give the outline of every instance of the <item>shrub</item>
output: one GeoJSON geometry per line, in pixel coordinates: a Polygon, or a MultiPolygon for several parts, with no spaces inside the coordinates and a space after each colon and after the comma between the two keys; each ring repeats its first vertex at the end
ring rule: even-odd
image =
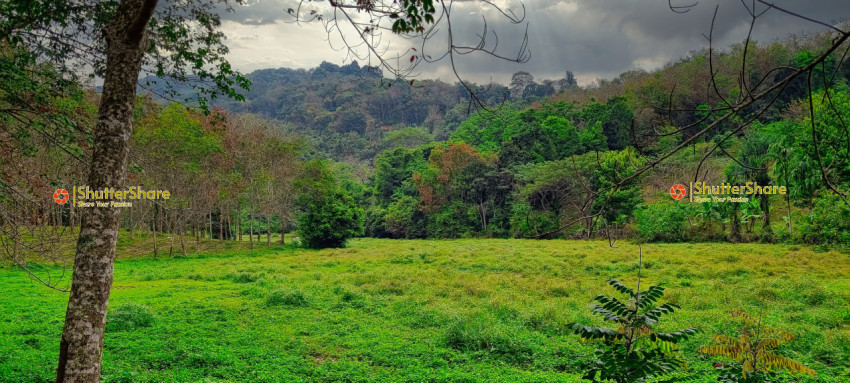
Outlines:
{"type": "Polygon", "coordinates": [[[362,235],[363,229],[362,209],[358,207],[352,197],[339,191],[334,191],[310,200],[306,205],[306,211],[298,218],[299,234],[303,246],[310,248],[344,247],[349,238],[362,235]]]}
{"type": "Polygon", "coordinates": [[[387,230],[387,223],[385,217],[387,213],[386,209],[379,206],[374,206],[374,205],[367,208],[364,213],[364,232],[365,236],[375,238],[384,238],[392,236],[387,230]]]}
{"type": "Polygon", "coordinates": [[[131,331],[137,328],[153,326],[154,316],[148,307],[134,303],[127,303],[116,307],[110,311],[107,318],[106,329],[109,331],[131,331]]]}
{"type": "MultiPolygon", "coordinates": [[[[560,221],[558,216],[555,212],[549,211],[540,211],[533,209],[528,201],[519,201],[514,203],[511,211],[510,224],[513,236],[517,238],[528,236],[532,236],[555,231],[560,227],[560,221]]],[[[556,236],[560,234],[552,234],[556,236]]]]}
{"type": "Polygon", "coordinates": [[[431,215],[428,224],[428,234],[433,238],[456,238],[469,237],[473,235],[476,229],[480,227],[478,221],[478,213],[474,205],[464,203],[456,200],[444,206],[438,211],[431,215]]]}
{"type": "Polygon", "coordinates": [[[664,242],[680,242],[688,239],[688,224],[689,208],[682,203],[670,202],[664,202],[645,205],[635,211],[636,223],[636,228],[639,238],[644,241],[651,242],[661,241],[664,242]]]}
{"type": "Polygon", "coordinates": [[[269,294],[266,300],[267,305],[272,306],[284,306],[305,307],[309,305],[307,296],[299,290],[287,289],[278,289],[269,294]]]}
{"type": "Polygon", "coordinates": [[[819,196],[815,201],[814,206],[810,214],[806,216],[803,223],[795,233],[798,237],[799,241],[812,244],[834,243],[835,244],[850,244],[850,207],[838,196],[831,192],[819,196]]]}
{"type": "Polygon", "coordinates": [[[722,371],[718,381],[730,383],[761,382],[775,381],[777,370],[783,369],[795,373],[804,373],[816,375],[815,371],[793,360],[777,354],[774,350],[784,344],[792,341],[795,337],[786,331],[768,328],[763,325],[761,318],[756,319],[744,313],[736,311],[731,316],[741,318],[743,323],[738,337],[731,337],[723,335],[715,336],[713,345],[698,348],[700,353],[716,356],[723,356],[734,360],[731,364],[720,363],[715,365],[722,371]]]}
{"type": "Polygon", "coordinates": [[[389,205],[385,217],[386,229],[394,238],[423,238],[427,236],[426,223],[425,215],[419,210],[419,199],[411,196],[402,195],[397,198],[389,205]]]}

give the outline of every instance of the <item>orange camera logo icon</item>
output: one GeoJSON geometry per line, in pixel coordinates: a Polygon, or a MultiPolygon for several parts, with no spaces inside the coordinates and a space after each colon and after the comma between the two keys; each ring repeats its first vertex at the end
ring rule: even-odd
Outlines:
{"type": "Polygon", "coordinates": [[[55,191],[53,195],[54,201],[58,204],[62,205],[68,202],[69,198],[69,196],[68,192],[64,189],[59,189],[55,191]]]}
{"type": "Polygon", "coordinates": [[[675,200],[679,200],[683,199],[686,195],[687,194],[685,186],[681,184],[676,184],[671,187],[670,190],[671,197],[675,199],[675,200]]]}

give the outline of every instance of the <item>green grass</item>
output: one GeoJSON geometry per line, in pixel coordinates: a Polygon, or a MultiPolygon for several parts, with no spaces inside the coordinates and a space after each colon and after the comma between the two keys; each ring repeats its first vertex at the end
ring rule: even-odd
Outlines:
{"type": "MultiPolygon", "coordinates": [[[[637,247],[623,242],[611,249],[605,241],[465,240],[388,240],[364,239],[351,241],[349,248],[315,251],[286,246],[256,251],[219,249],[220,254],[154,260],[139,255],[117,261],[104,350],[103,382],[177,382],[421,381],[464,382],[495,381],[579,382],[578,364],[589,356],[593,346],[568,333],[564,325],[576,321],[599,324],[587,307],[594,295],[615,293],[605,282],[613,276],[634,287],[637,268],[637,247]]],[[[753,244],[737,245],[712,243],[644,245],[644,286],[660,282],[669,284],[664,301],[680,304],[682,310],[662,321],[661,331],[697,326],[704,332],[681,346],[690,369],[713,382],[712,360],[694,352],[716,333],[732,334],[738,326],[730,311],[765,312],[769,326],[789,330],[798,338],[781,351],[818,371],[817,379],[801,377],[802,382],[850,382],[850,257],[836,251],[814,252],[809,247],[753,244]]],[[[0,382],[46,382],[53,381],[67,295],[41,287],[16,268],[0,269],[0,382]]]]}

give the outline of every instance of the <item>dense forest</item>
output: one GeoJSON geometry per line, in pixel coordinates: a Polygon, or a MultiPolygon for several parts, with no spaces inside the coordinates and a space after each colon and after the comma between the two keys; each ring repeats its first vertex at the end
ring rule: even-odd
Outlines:
{"type": "MultiPolygon", "coordinates": [[[[461,122],[482,105],[494,106],[509,101],[524,105],[570,89],[578,89],[575,77],[569,71],[563,79],[538,82],[527,71],[514,74],[510,87],[499,84],[478,85],[467,84],[475,93],[475,101],[470,96],[469,90],[459,83],[450,84],[437,80],[404,81],[383,78],[380,68],[360,65],[355,61],[343,66],[325,62],[310,70],[282,68],[257,70],[244,76],[252,83],[243,101],[221,100],[214,103],[230,112],[256,114],[265,118],[285,122],[286,126],[309,140],[317,155],[345,161],[370,163],[379,152],[398,146],[413,147],[448,138],[461,122]]],[[[156,101],[167,102],[166,97],[193,102],[194,91],[190,86],[171,81],[148,77],[142,80],[140,94],[150,94],[156,101]]]]}
{"type": "MultiPolygon", "coordinates": [[[[711,111],[741,94],[740,79],[736,78],[746,47],[748,82],[763,78],[765,88],[789,71],[806,65],[830,42],[827,35],[813,34],[765,44],[734,45],[724,52],[699,51],[655,71],[635,70],[580,88],[569,71],[564,79],[537,81],[525,71],[514,75],[511,85],[471,86],[482,91],[474,101],[462,85],[430,80],[409,82],[384,79],[376,68],[324,63],[311,70],[270,69],[252,72],[245,102],[220,101],[207,113],[157,98],[165,88],[148,77],[136,105],[129,183],[171,191],[172,200],[139,202],[141,208],[125,210],[122,225],[132,233],[176,233],[184,253],[188,237],[228,239],[248,236],[253,241],[285,240],[285,233],[308,224],[339,235],[329,245],[341,245],[350,236],[405,238],[510,237],[556,238],[637,237],[647,241],[792,241],[812,243],[850,243],[850,209],[840,191],[850,186],[848,64],[833,57],[813,72],[813,79],[796,78],[773,96],[750,105],[649,172],[630,177],[641,166],[660,157],[719,118],[711,111]],[[710,183],[785,185],[789,194],[753,196],[747,203],[682,203],[669,198],[669,186],[695,180],[710,183]],[[811,107],[808,100],[809,81],[812,85],[811,107]]],[[[6,49],[1,54],[3,68],[39,74],[5,78],[2,96],[8,100],[29,99],[33,109],[3,113],[0,135],[0,204],[4,204],[3,225],[13,236],[42,235],[39,226],[79,223],[72,205],[47,205],[56,188],[82,185],[99,94],[73,81],[64,81],[50,68],[27,60],[28,54],[6,49]]]]}

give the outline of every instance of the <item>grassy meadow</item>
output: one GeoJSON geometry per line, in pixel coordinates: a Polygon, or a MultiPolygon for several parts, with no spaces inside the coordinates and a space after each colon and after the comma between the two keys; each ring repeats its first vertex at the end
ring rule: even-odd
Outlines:
{"type": "MultiPolygon", "coordinates": [[[[616,294],[605,282],[614,276],[634,288],[638,267],[638,246],[620,241],[611,249],[606,241],[524,240],[513,239],[409,240],[356,239],[345,249],[309,250],[291,246],[265,247],[265,237],[258,249],[204,247],[195,255],[193,241],[187,242],[191,255],[159,258],[126,256],[140,250],[125,242],[120,247],[107,322],[103,367],[103,382],[300,382],[305,381],[390,382],[479,382],[483,381],[580,382],[578,364],[592,354],[593,344],[583,343],[565,327],[572,322],[602,324],[587,307],[596,294],[616,294]]],[[[715,381],[714,359],[696,353],[715,333],[734,335],[739,322],[729,316],[733,309],[762,314],[767,325],[792,332],[798,338],[780,351],[815,369],[818,377],[798,377],[800,382],[849,382],[850,374],[850,259],[846,253],[787,245],[703,243],[643,245],[643,288],[664,281],[668,288],[662,302],[678,303],[683,309],[661,321],[660,331],[696,326],[703,332],[680,347],[690,370],[706,382],[715,381]]],[[[0,268],[0,382],[53,382],[67,294],[35,284],[20,268],[0,268]]]]}

